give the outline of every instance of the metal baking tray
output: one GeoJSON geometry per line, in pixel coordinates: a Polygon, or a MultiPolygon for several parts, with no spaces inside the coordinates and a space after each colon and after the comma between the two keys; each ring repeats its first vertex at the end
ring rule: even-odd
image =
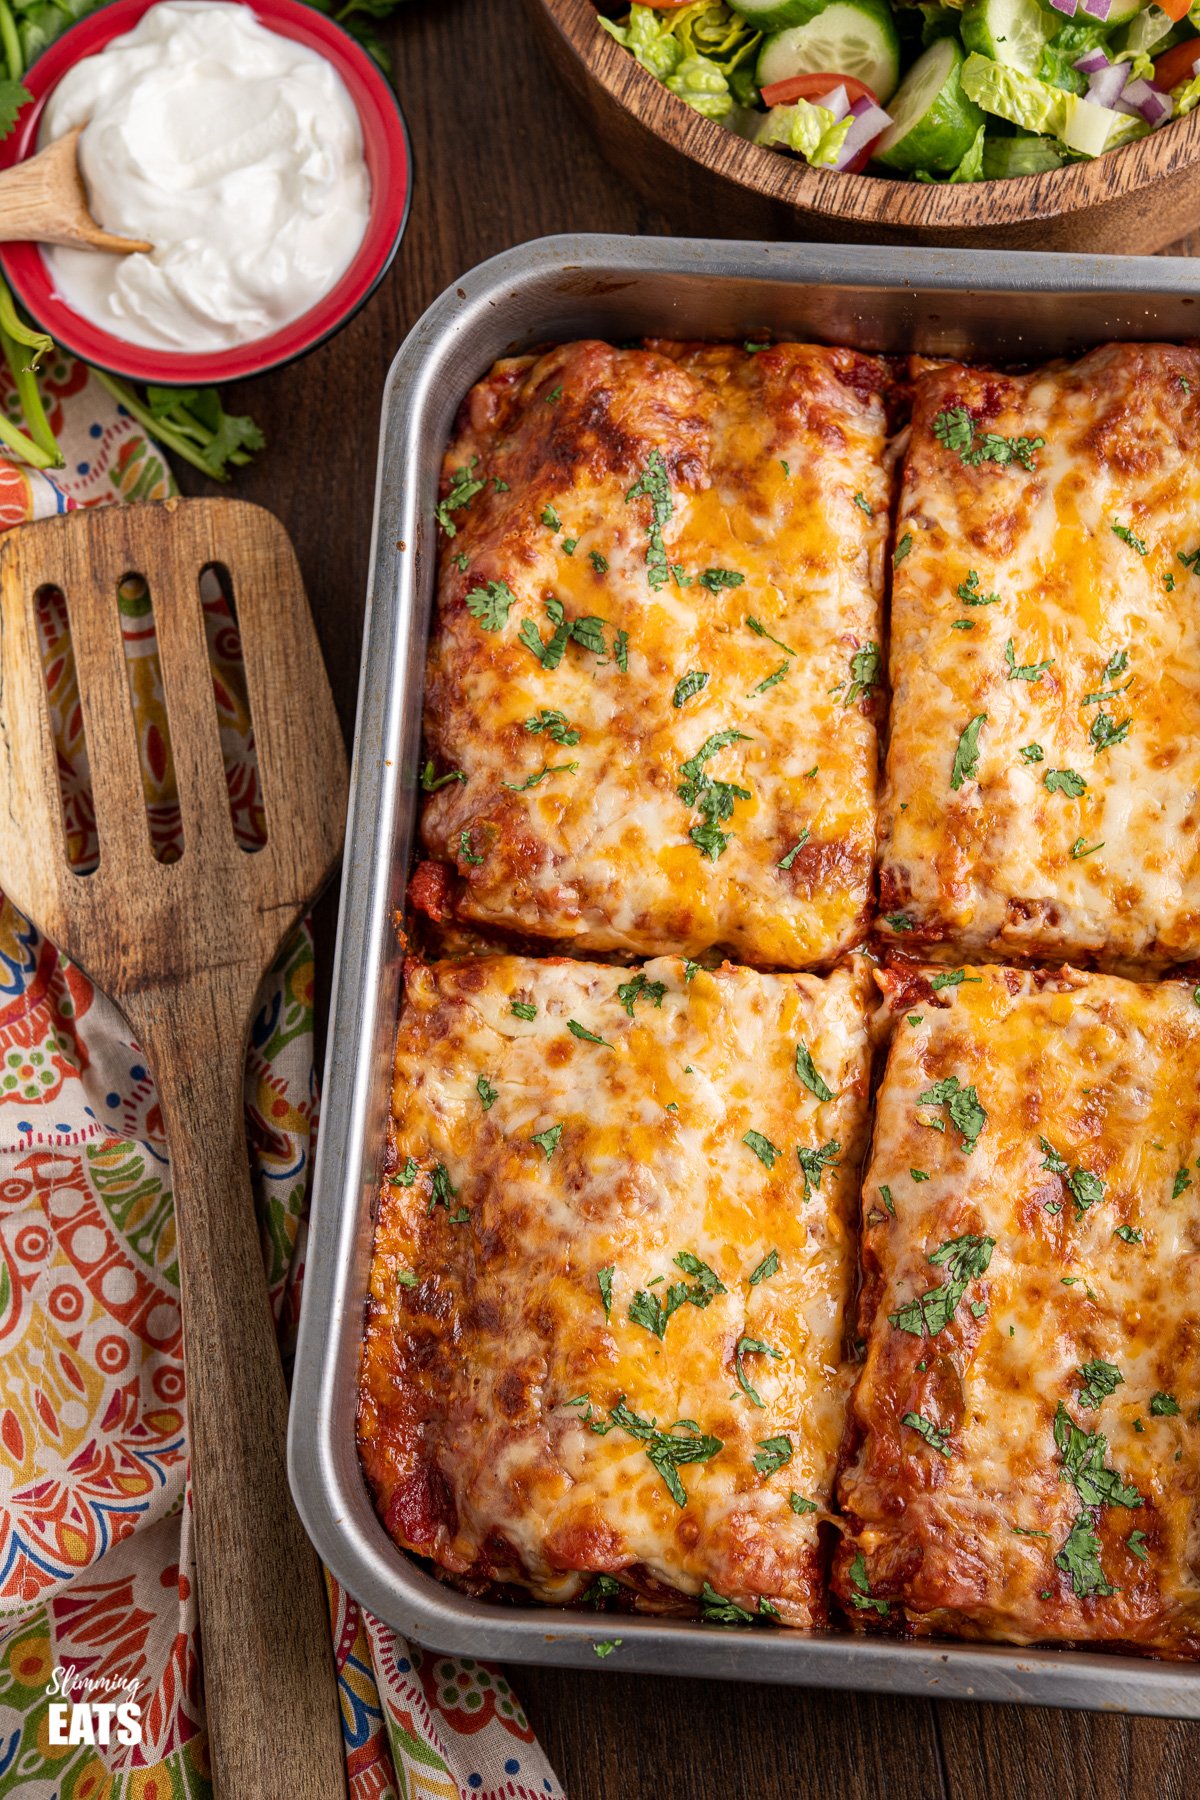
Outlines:
{"type": "Polygon", "coordinates": [[[327,1063],[290,1431],[290,1476],[299,1511],[325,1564],[366,1607],[405,1635],[444,1652],[605,1670],[610,1668],[1200,1718],[1200,1668],[1117,1655],[805,1633],[775,1628],[735,1631],[688,1621],[609,1616],[467,1598],[439,1582],[389,1540],[374,1512],[356,1457],[356,1388],[372,1235],[372,1206],[384,1145],[402,960],[392,917],[402,908],[416,820],[424,653],[436,572],[434,508],[442,452],[462,396],[498,356],[590,334],[621,340],[643,335],[741,340],[764,333],[879,351],[910,351],[1021,362],[1078,350],[1109,338],[1178,340],[1200,335],[1200,261],[566,235],[519,246],[465,274],[419,320],[393,362],[384,395],[369,592],[327,1063]],[[595,1641],[620,1636],[617,1654],[598,1662],[595,1641]]]}

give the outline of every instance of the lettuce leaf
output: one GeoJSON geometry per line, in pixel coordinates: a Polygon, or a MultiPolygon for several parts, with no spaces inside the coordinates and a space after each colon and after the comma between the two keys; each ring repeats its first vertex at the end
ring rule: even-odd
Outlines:
{"type": "Polygon", "coordinates": [[[987,125],[981,125],[971,145],[953,171],[948,176],[941,176],[925,170],[915,170],[915,179],[926,184],[939,183],[949,185],[984,180],[983,156],[987,125]]]}
{"type": "Polygon", "coordinates": [[[1041,80],[1064,91],[1081,95],[1087,91],[1087,77],[1073,67],[1074,62],[1092,49],[1103,46],[1107,49],[1107,28],[1098,24],[1067,22],[1043,48],[1038,74],[1041,80]]]}
{"type": "Polygon", "coordinates": [[[787,147],[800,155],[813,167],[833,167],[852,122],[851,114],[837,122],[831,110],[805,100],[800,100],[792,105],[772,107],[760,124],[754,140],[761,144],[787,147]]]}
{"type": "Polygon", "coordinates": [[[600,15],[599,23],[658,79],[671,87],[671,77],[680,77],[681,86],[671,88],[709,117],[723,118],[734,105],[749,106],[758,98],[753,72],[762,34],[721,0],[695,0],[691,5],[665,10],[634,3],[628,21],[620,26],[600,15]],[[728,102],[721,112],[716,111],[716,88],[711,75],[714,68],[724,79],[728,102]],[[708,66],[684,71],[683,64],[693,62],[708,66]]]}
{"type": "Polygon", "coordinates": [[[674,72],[666,78],[665,86],[704,116],[718,121],[724,119],[731,111],[734,104],[728,81],[716,63],[707,57],[693,55],[685,57],[674,72]]]}
{"type": "Polygon", "coordinates": [[[1181,84],[1171,91],[1175,106],[1174,117],[1182,117],[1194,109],[1200,102],[1200,75],[1195,75],[1185,83],[1181,84]]]}

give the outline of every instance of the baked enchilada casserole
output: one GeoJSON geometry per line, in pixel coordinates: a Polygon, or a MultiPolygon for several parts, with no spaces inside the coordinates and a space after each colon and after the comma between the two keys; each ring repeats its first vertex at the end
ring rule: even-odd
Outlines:
{"type": "Polygon", "coordinates": [[[361,1461],[385,1529],[463,1590],[592,1610],[680,1613],[714,1623],[1119,1647],[1172,1658],[1200,1658],[1200,909],[1200,455],[1200,352],[1161,345],[1109,346],[1069,364],[1017,374],[794,345],[587,344],[501,362],[467,397],[442,471],[438,592],[427,669],[422,856],[412,876],[386,1172],[379,1195],[357,1421],[361,1461]]]}

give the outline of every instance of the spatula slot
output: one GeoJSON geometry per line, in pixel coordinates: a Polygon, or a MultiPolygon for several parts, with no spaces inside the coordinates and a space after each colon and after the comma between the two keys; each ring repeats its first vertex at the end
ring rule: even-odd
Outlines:
{"type": "Polygon", "coordinates": [[[237,618],[234,585],[228,568],[222,563],[207,563],[200,573],[200,591],[211,666],[232,826],[238,847],[252,855],[267,844],[267,828],[249,692],[237,618]]]}
{"type": "Polygon", "coordinates": [[[179,796],[151,590],[143,574],[130,570],[118,581],[117,598],[130,699],[137,735],[139,764],[152,853],[160,864],[173,864],[183,855],[184,839],[179,796]]]}
{"type": "Polygon", "coordinates": [[[37,589],[34,604],[40,661],[45,685],[54,744],[63,831],[68,863],[74,875],[87,876],[98,867],[99,851],[87,742],[67,606],[61,588],[46,583],[37,589]]]}

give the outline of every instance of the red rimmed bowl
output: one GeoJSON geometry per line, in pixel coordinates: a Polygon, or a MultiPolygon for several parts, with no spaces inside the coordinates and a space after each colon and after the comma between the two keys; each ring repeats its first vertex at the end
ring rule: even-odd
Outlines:
{"type": "MultiPolygon", "coordinates": [[[[323,343],[345,324],[369,298],[390,265],[407,224],[412,192],[411,150],[405,121],[389,81],[361,46],[339,25],[301,0],[243,0],[261,25],[322,55],[340,75],[358,112],[371,188],[370,210],[364,239],[345,274],[323,298],[303,315],[271,334],[232,348],[197,353],[156,349],[130,343],[86,319],[57,293],[48,265],[37,245],[16,242],[0,247],[0,266],[15,295],[40,327],[66,349],[115,375],[160,385],[206,385],[253,376],[295,360],[323,343]]],[[[24,108],[14,132],[0,146],[0,168],[10,167],[35,152],[42,113],[49,96],[70,67],[132,29],[156,0],[112,0],[59,36],[30,67],[23,80],[33,102],[24,108]]]]}

